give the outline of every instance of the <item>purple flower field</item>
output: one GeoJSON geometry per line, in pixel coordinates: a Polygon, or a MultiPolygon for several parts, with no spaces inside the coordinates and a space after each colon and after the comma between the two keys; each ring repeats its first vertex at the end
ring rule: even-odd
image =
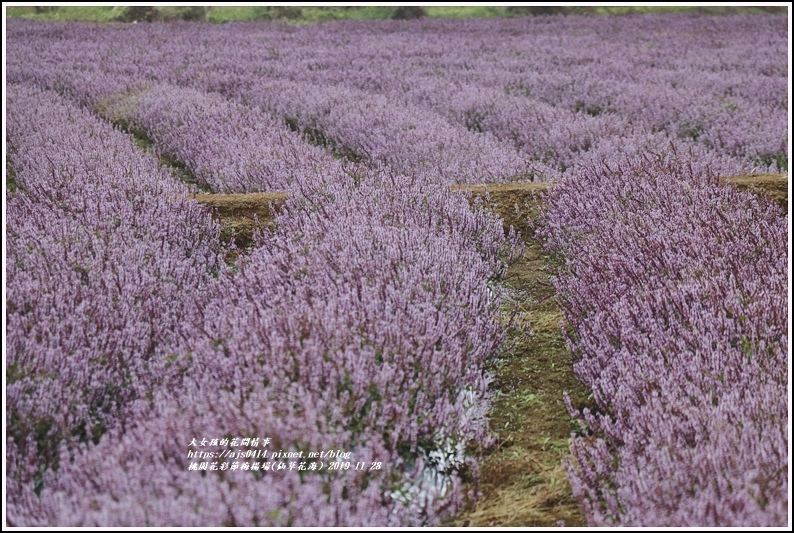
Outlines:
{"type": "Polygon", "coordinates": [[[787,404],[788,309],[787,286],[787,221],[778,207],[747,192],[721,186],[714,177],[671,161],[635,161],[616,167],[600,166],[559,184],[551,191],[543,228],[552,250],[566,259],[555,285],[571,330],[568,340],[575,357],[574,371],[593,392],[600,412],[574,413],[589,429],[574,439],[569,477],[591,523],[610,525],[738,525],[768,526],[787,522],[788,467],[787,404]]]}
{"type": "Polygon", "coordinates": [[[769,200],[719,184],[718,177],[788,172],[787,18],[779,15],[648,15],[615,18],[545,17],[515,19],[336,22],[319,25],[160,23],[121,26],[7,20],[7,183],[6,284],[6,498],[9,526],[417,526],[442,524],[474,497],[482,450],[492,443],[488,362],[505,349],[514,310],[502,279],[531,235],[519,236],[481,202],[447,185],[537,181],[558,182],[542,202],[537,234],[559,268],[554,281],[577,377],[593,394],[595,409],[568,409],[577,426],[567,467],[573,492],[591,526],[779,526],[788,523],[788,216],[769,200]],[[247,250],[221,240],[221,225],[180,177],[186,175],[206,193],[288,192],[289,200],[247,250]],[[320,468],[314,458],[284,469],[223,458],[264,448],[238,439],[269,439],[268,451],[342,450],[356,467],[320,468]]]}

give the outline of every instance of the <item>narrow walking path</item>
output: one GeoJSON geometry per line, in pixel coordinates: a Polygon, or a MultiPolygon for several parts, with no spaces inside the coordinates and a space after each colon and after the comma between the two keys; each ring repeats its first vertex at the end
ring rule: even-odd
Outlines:
{"type": "Polygon", "coordinates": [[[507,350],[491,369],[495,377],[492,386],[495,394],[490,417],[491,428],[497,436],[497,445],[487,453],[481,466],[480,489],[482,496],[475,506],[459,516],[451,525],[485,527],[497,526],[518,527],[554,526],[561,520],[568,526],[585,526],[586,522],[573,498],[563,463],[569,452],[569,437],[574,427],[563,402],[562,392],[567,391],[576,407],[588,405],[588,392],[573,375],[571,356],[560,329],[562,314],[557,304],[554,289],[550,282],[550,261],[537,240],[528,237],[525,257],[510,267],[505,283],[519,304],[520,313],[507,350]]]}

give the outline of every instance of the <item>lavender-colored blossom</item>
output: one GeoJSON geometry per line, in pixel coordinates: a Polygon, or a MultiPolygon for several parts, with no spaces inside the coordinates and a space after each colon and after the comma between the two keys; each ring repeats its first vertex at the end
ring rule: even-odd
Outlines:
{"type": "Polygon", "coordinates": [[[411,174],[420,173],[436,183],[472,183],[510,181],[531,179],[534,174],[532,167],[514,150],[488,135],[475,135],[464,128],[450,123],[431,111],[411,108],[393,102],[387,98],[352,89],[314,85],[284,81],[257,83],[241,93],[241,98],[246,102],[263,107],[280,116],[316,142],[328,145],[347,157],[384,166],[396,172],[411,174]]]}
{"type": "Polygon", "coordinates": [[[717,184],[713,176],[779,170],[787,166],[786,19],[778,16],[648,16],[619,18],[545,17],[493,20],[349,21],[302,27],[263,23],[98,25],[8,20],[8,153],[18,190],[8,201],[7,425],[8,513],[12,525],[179,526],[396,526],[437,524],[464,501],[463,474],[477,478],[478,460],[466,453],[470,443],[488,444],[488,381],[483,362],[498,350],[507,326],[498,281],[520,245],[495,216],[439,184],[562,179],[550,196],[542,231],[565,265],[556,283],[569,324],[577,375],[593,392],[599,412],[574,413],[586,429],[574,439],[569,478],[593,525],[781,525],[787,507],[785,219],[774,205],[717,184]],[[285,190],[291,197],[270,228],[228,269],[217,222],[187,195],[187,187],[110,122],[147,136],[157,153],[183,166],[213,191],[285,190]],[[192,438],[270,436],[283,451],[342,449],[355,461],[383,463],[379,471],[192,471],[188,444],[192,438]]]}
{"type": "Polygon", "coordinates": [[[186,333],[184,321],[215,276],[224,275],[223,248],[218,244],[219,227],[205,209],[187,197],[186,188],[152,158],[140,152],[131,139],[55,95],[26,86],[8,86],[8,132],[10,159],[20,190],[8,201],[7,258],[7,423],[17,451],[27,456],[14,459],[21,467],[15,471],[25,478],[25,460],[43,469],[56,463],[58,442],[96,439],[108,428],[123,423],[125,405],[179,379],[178,366],[167,361],[173,347],[186,333]]]}
{"type": "Polygon", "coordinates": [[[183,385],[138,403],[126,431],[114,430],[69,462],[64,456],[59,471],[46,478],[37,518],[30,509],[19,509],[20,519],[31,524],[312,525],[412,525],[437,522],[444,512],[453,512],[462,500],[461,469],[476,469],[476,463],[464,453],[467,442],[487,443],[488,378],[481,366],[504,338],[499,296],[486,282],[503,274],[502,256],[516,253],[515,240],[506,240],[500,222],[480,207],[473,211],[463,196],[414,179],[377,173],[360,182],[332,182],[316,190],[302,183],[278,219],[278,231],[261,236],[260,246],[240,264],[238,275],[221,281],[212,295],[199,304],[194,334],[175,355],[192,361],[183,378],[183,385]],[[352,461],[381,462],[382,468],[373,472],[262,473],[238,472],[222,475],[188,472],[187,444],[192,437],[229,434],[274,436],[276,448],[293,451],[338,448],[353,452],[352,461]],[[134,453],[144,443],[152,453],[143,466],[136,469],[134,453]],[[213,506],[196,505],[196,498],[217,497],[213,506]],[[320,505],[318,494],[330,494],[320,505]]]}
{"type": "Polygon", "coordinates": [[[220,95],[202,93],[196,90],[156,84],[142,91],[110,98],[102,104],[103,113],[114,121],[143,134],[152,141],[159,152],[182,163],[201,183],[210,187],[213,192],[254,192],[285,189],[292,181],[313,182],[319,175],[342,173],[341,164],[322,150],[305,143],[282,122],[257,109],[230,102],[220,95]]]}
{"type": "Polygon", "coordinates": [[[595,166],[555,187],[550,194],[542,232],[548,238],[550,250],[565,257],[565,263],[555,283],[570,330],[568,340],[576,360],[574,371],[593,392],[598,412],[570,410],[588,430],[574,438],[569,474],[574,491],[592,525],[669,526],[772,526],[786,523],[788,498],[787,373],[786,218],[773,202],[719,184],[715,177],[671,158],[646,158],[612,166],[595,166]]]}

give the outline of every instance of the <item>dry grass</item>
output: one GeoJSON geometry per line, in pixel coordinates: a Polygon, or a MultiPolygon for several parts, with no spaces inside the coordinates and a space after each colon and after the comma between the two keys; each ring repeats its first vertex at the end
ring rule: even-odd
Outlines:
{"type": "Polygon", "coordinates": [[[287,199],[287,194],[279,192],[270,192],[268,193],[229,194],[199,194],[194,197],[197,201],[211,207],[215,216],[222,222],[221,239],[227,242],[233,240],[237,247],[241,249],[251,245],[254,232],[259,229],[271,223],[275,215],[287,199]]]}
{"type": "Polygon", "coordinates": [[[726,183],[734,185],[740,189],[749,189],[753,191],[763,193],[778,204],[788,214],[788,175],[774,174],[767,174],[761,175],[743,176],[725,179],[726,183]]]}
{"type": "MultiPolygon", "coordinates": [[[[568,392],[575,407],[595,409],[589,394],[573,374],[571,357],[561,333],[560,323],[563,319],[549,280],[550,264],[539,243],[528,238],[526,257],[511,267],[505,282],[520,296],[521,312],[517,325],[515,343],[495,368],[494,388],[497,396],[490,414],[491,427],[498,435],[496,448],[485,456],[481,469],[480,500],[449,524],[456,526],[487,527],[550,527],[562,519],[567,526],[585,526],[586,522],[573,498],[563,463],[568,454],[568,440],[573,429],[562,399],[562,391],[568,392]]],[[[491,206],[506,222],[522,230],[526,229],[527,205],[531,208],[533,195],[547,190],[552,184],[532,184],[487,185],[491,206]],[[520,206],[517,214],[514,204],[520,206]]],[[[768,195],[787,211],[788,183],[786,175],[762,175],[725,179],[727,183],[768,195]]],[[[486,186],[459,187],[483,195],[486,186]]]]}
{"type": "Polygon", "coordinates": [[[469,191],[475,196],[484,196],[487,191],[489,198],[487,206],[502,218],[506,230],[511,226],[523,234],[527,234],[528,229],[527,222],[527,212],[524,206],[533,204],[533,196],[546,192],[553,183],[508,183],[481,185],[452,185],[453,190],[469,191]],[[516,205],[519,208],[517,212],[516,205]]]}
{"type": "Polygon", "coordinates": [[[281,192],[268,192],[266,193],[228,194],[199,194],[194,197],[197,201],[213,207],[221,218],[250,217],[255,215],[261,218],[270,218],[273,214],[271,206],[277,208],[285,202],[288,194],[281,192]]]}
{"type": "Polygon", "coordinates": [[[489,417],[492,430],[496,433],[497,445],[485,455],[481,465],[480,489],[482,497],[448,525],[478,527],[554,527],[561,519],[567,526],[585,526],[586,522],[573,498],[563,463],[568,454],[569,440],[573,427],[563,401],[562,392],[567,391],[576,407],[590,406],[588,393],[573,375],[571,357],[561,333],[560,322],[563,318],[549,280],[550,271],[548,259],[537,241],[527,240],[526,256],[509,269],[505,282],[519,302],[520,314],[511,335],[511,344],[491,369],[496,377],[492,386],[495,396],[489,417]]]}

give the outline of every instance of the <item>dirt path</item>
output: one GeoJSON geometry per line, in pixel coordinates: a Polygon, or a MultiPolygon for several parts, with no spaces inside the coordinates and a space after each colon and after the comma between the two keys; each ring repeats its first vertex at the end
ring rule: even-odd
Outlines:
{"type": "Polygon", "coordinates": [[[475,506],[462,514],[449,525],[484,527],[498,526],[517,527],[555,526],[562,519],[567,526],[586,526],[585,520],[572,496],[563,462],[568,453],[570,436],[573,426],[563,402],[562,392],[567,391],[578,408],[588,403],[588,393],[573,375],[570,354],[561,333],[559,323],[562,318],[549,277],[549,262],[538,242],[529,239],[524,258],[510,268],[505,282],[520,303],[520,313],[515,330],[511,332],[512,345],[492,367],[496,379],[492,385],[495,395],[490,418],[491,428],[497,435],[497,444],[485,457],[481,467],[480,489],[483,495],[475,506]]]}
{"type": "MultiPolygon", "coordinates": [[[[580,408],[588,404],[589,393],[574,376],[570,354],[560,329],[561,313],[550,278],[552,266],[539,241],[534,238],[527,223],[534,195],[549,190],[545,184],[502,184],[488,187],[490,198],[488,204],[504,221],[505,227],[513,226],[525,237],[525,256],[510,267],[504,282],[511,298],[519,304],[519,313],[515,326],[508,334],[509,341],[503,353],[489,368],[495,377],[492,387],[494,395],[489,424],[497,439],[496,446],[487,452],[481,464],[480,483],[481,499],[447,525],[477,527],[529,527],[556,526],[560,520],[568,526],[585,526],[586,522],[573,498],[563,463],[569,452],[569,438],[574,427],[563,402],[563,391],[568,392],[575,406],[580,408]]],[[[464,186],[478,196],[484,192],[484,186],[464,186]]]]}
{"type": "Polygon", "coordinates": [[[741,189],[747,189],[764,194],[773,200],[788,214],[788,175],[771,174],[766,175],[744,176],[725,179],[726,183],[734,185],[741,189]]]}

